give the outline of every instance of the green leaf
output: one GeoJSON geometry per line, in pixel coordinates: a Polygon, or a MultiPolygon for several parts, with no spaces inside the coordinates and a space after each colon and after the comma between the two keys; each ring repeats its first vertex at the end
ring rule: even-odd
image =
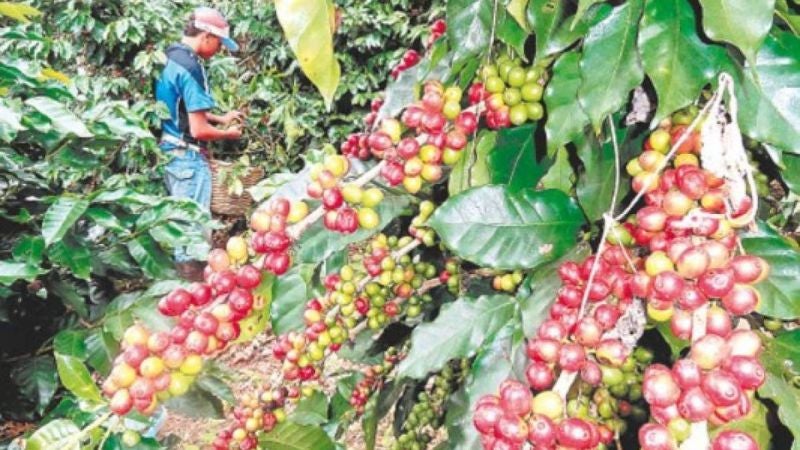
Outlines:
{"type": "Polygon", "coordinates": [[[58,374],[62,384],[77,397],[92,402],[99,403],[103,403],[103,398],[98,388],[85,365],[80,359],[73,356],[55,353],[56,362],[58,374]]]}
{"type": "Polygon", "coordinates": [[[452,196],[470,188],[484,185],[490,183],[490,175],[487,162],[489,153],[494,149],[497,138],[497,132],[484,130],[480,132],[478,138],[471,143],[463,150],[465,153],[453,167],[450,174],[448,184],[448,192],[452,196]]]}
{"type": "Polygon", "coordinates": [[[65,238],[54,243],[50,248],[48,252],[48,256],[51,261],[69,269],[75,277],[85,280],[89,280],[91,273],[91,263],[92,255],[89,248],[67,235],[65,238]]]}
{"type": "Polygon", "coordinates": [[[717,41],[727,42],[739,48],[748,60],[753,61],[764,39],[772,25],[775,0],[698,0],[702,7],[702,20],[703,28],[710,39],[717,41]]]}
{"type": "Polygon", "coordinates": [[[444,244],[458,256],[485,267],[509,269],[524,268],[533,268],[558,258],[576,243],[576,231],[585,223],[581,213],[575,202],[562,192],[554,190],[536,191],[524,190],[513,193],[504,186],[484,186],[470,189],[450,198],[439,207],[428,222],[441,238],[444,244]]]}
{"type": "Polygon", "coordinates": [[[90,138],[94,136],[87,128],[80,118],[67,109],[64,104],[50,98],[41,96],[27,99],[25,103],[33,108],[43,115],[47,117],[54,127],[63,134],[73,134],[81,138],[90,138]]]}
{"type": "MultiPolygon", "coordinates": [[[[595,221],[602,218],[602,214],[609,210],[615,185],[615,156],[610,136],[601,145],[591,132],[588,137],[582,138],[577,142],[578,154],[584,165],[584,171],[579,177],[577,188],[577,195],[580,204],[590,221],[595,221]]],[[[617,203],[626,196],[630,189],[629,185],[621,175],[624,169],[625,155],[620,154],[620,171],[619,190],[617,198],[617,203]]],[[[617,128],[618,142],[622,148],[626,128],[617,128]]]]}
{"type": "Polygon", "coordinates": [[[174,264],[158,245],[150,235],[141,235],[127,243],[128,250],[135,261],[138,263],[142,270],[148,277],[156,279],[171,278],[175,276],[174,264]]]}
{"type": "Polygon", "coordinates": [[[517,298],[520,305],[522,327],[525,335],[529,337],[535,336],[539,327],[549,316],[550,308],[557,298],[557,292],[561,286],[561,281],[557,274],[557,269],[565,261],[580,261],[589,255],[591,249],[586,245],[578,245],[557,261],[548,264],[537,269],[523,281],[517,293],[517,298]]]}
{"type": "Polygon", "coordinates": [[[279,335],[292,330],[300,329],[304,326],[303,311],[309,298],[309,290],[308,283],[314,269],[314,265],[297,265],[276,280],[273,286],[273,293],[270,313],[273,331],[279,335]]]}
{"type": "Polygon", "coordinates": [[[548,152],[552,152],[579,137],[590,120],[579,103],[575,101],[581,84],[580,63],[581,56],[579,52],[572,51],[561,56],[553,67],[552,78],[544,91],[544,102],[548,112],[548,116],[545,128],[547,139],[548,152]]]}
{"type": "Polygon", "coordinates": [[[555,163],[550,168],[540,182],[541,186],[545,189],[558,189],[566,194],[571,195],[574,183],[575,174],[569,159],[569,153],[565,147],[562,147],[557,150],[555,163]]]}
{"type": "Polygon", "coordinates": [[[517,306],[512,297],[504,295],[493,295],[476,298],[461,298],[452,303],[445,305],[434,321],[417,326],[411,336],[411,348],[407,356],[400,364],[397,370],[397,376],[401,378],[406,377],[421,379],[431,372],[441,370],[450,359],[468,357],[474,354],[483,344],[487,337],[492,335],[512,319],[517,306]]]}
{"type": "Polygon", "coordinates": [[[12,109],[0,102],[0,140],[10,143],[16,138],[18,132],[24,130],[25,128],[21,123],[22,115],[21,113],[12,109]]]}
{"type": "Polygon", "coordinates": [[[497,12],[497,19],[496,34],[498,39],[502,42],[513,48],[524,60],[525,50],[525,44],[529,34],[518,22],[513,16],[500,6],[497,12]]]}
{"type": "Polygon", "coordinates": [[[578,4],[577,9],[574,20],[576,22],[581,20],[581,19],[591,7],[598,3],[604,2],[606,0],[578,0],[578,4]]]}
{"type": "Polygon", "coordinates": [[[761,296],[758,312],[765,315],[786,320],[793,320],[800,317],[800,262],[800,251],[787,239],[782,236],[765,223],[759,221],[756,231],[746,231],[740,235],[742,244],[747,253],[762,257],[766,260],[770,267],[770,272],[768,277],[756,286],[761,296]]]}
{"type": "Polygon", "coordinates": [[[78,198],[71,196],[65,195],[58,198],[45,212],[42,224],[42,235],[45,241],[45,245],[48,246],[61,239],[72,226],[83,214],[89,206],[89,202],[83,199],[78,198]]]}
{"type": "Polygon", "coordinates": [[[670,349],[672,359],[675,360],[679,358],[683,350],[689,346],[690,342],[682,339],[674,335],[668,322],[662,322],[657,324],[655,328],[660,334],[670,349]]]}
{"type": "Polygon", "coordinates": [[[317,426],[300,425],[290,421],[286,421],[278,425],[272,432],[263,434],[259,440],[260,444],[271,450],[333,450],[336,448],[333,442],[323,429],[317,426]]]}
{"type": "Polygon", "coordinates": [[[225,382],[218,377],[207,373],[203,373],[196,379],[196,384],[198,388],[230,404],[236,404],[236,399],[232,390],[225,382]]]}
{"type": "Polygon", "coordinates": [[[524,30],[529,31],[530,29],[526,19],[526,11],[528,4],[528,0],[510,0],[506,6],[506,10],[510,16],[512,16],[517,22],[524,30]]]}
{"type": "MultiPolygon", "coordinates": [[[[778,416],[783,424],[790,430],[795,438],[792,445],[791,450],[800,450],[800,417],[800,390],[795,388],[778,376],[768,372],[764,385],[758,391],[759,395],[771,399],[778,405],[777,412],[778,416]]],[[[767,445],[760,448],[769,448],[767,445]]]]}
{"type": "Polygon", "coordinates": [[[756,140],[772,144],[784,150],[800,155],[800,109],[789,106],[800,103],[800,39],[787,32],[777,30],[767,37],[759,52],[754,65],[743,68],[732,68],[732,72],[737,82],[737,98],[739,102],[739,121],[744,133],[756,140]]]}
{"type": "Polygon", "coordinates": [[[332,27],[334,10],[330,0],[275,0],[275,7],[277,16],[290,47],[294,53],[301,68],[310,81],[316,86],[322,95],[328,108],[331,108],[334,95],[340,80],[340,67],[334,52],[332,27]]]}
{"type": "Polygon", "coordinates": [[[105,208],[99,207],[89,207],[86,211],[86,216],[88,217],[98,225],[111,230],[123,232],[127,230],[121,223],[119,220],[112,212],[105,208]]]}
{"type": "Polygon", "coordinates": [[[535,123],[523,126],[503,129],[499,133],[495,147],[489,154],[489,169],[492,183],[508,185],[509,189],[514,191],[526,188],[534,188],[548,167],[547,163],[541,164],[537,159],[534,134],[536,129],[535,123]]]}
{"type": "Polygon", "coordinates": [[[263,309],[254,311],[250,316],[240,321],[240,335],[233,343],[238,343],[249,342],[265,330],[270,323],[270,313],[273,295],[273,287],[277,277],[270,272],[262,272],[262,280],[260,285],[253,290],[254,298],[263,303],[263,309]]]}
{"type": "Polygon", "coordinates": [[[782,155],[782,162],[785,169],[780,171],[781,177],[792,192],[800,195],[800,155],[789,153],[787,152],[782,155]]]}
{"type": "Polygon", "coordinates": [[[321,425],[327,422],[328,418],[328,403],[326,395],[319,391],[315,391],[310,397],[305,397],[300,400],[289,418],[290,421],[300,425],[321,425]]]}
{"type": "Polygon", "coordinates": [[[381,219],[379,226],[372,229],[361,228],[352,234],[344,234],[329,230],[323,226],[322,221],[317,221],[304,232],[296,244],[295,261],[302,263],[318,263],[326,259],[331,255],[353,243],[363,241],[379,232],[404,211],[409,204],[409,196],[387,195],[384,199],[375,209],[381,219]]]}
{"type": "Polygon", "coordinates": [[[38,266],[42,262],[44,249],[45,247],[43,238],[41,236],[23,235],[12,250],[12,257],[17,261],[25,263],[32,266],[38,266]]]}
{"type": "Polygon", "coordinates": [[[26,440],[25,450],[80,450],[80,445],[79,440],[72,439],[81,431],[76,424],[71,421],[66,419],[57,419],[48,423],[34,432],[29,439],[26,440]]]}
{"type": "Polygon", "coordinates": [[[88,356],[86,360],[89,365],[101,374],[106,375],[110,372],[113,359],[117,356],[119,349],[119,344],[110,333],[106,332],[102,329],[98,328],[87,335],[85,339],[85,343],[88,356]]]}
{"type": "Polygon", "coordinates": [[[518,353],[523,341],[520,334],[515,332],[514,327],[510,324],[501,329],[475,358],[464,385],[455,395],[451,397],[446,409],[447,413],[445,421],[447,426],[449,448],[463,450],[478,450],[482,449],[479,435],[472,422],[473,411],[478,400],[483,396],[489,394],[496,394],[498,386],[504,381],[510,378],[514,378],[515,357],[518,353]]]}
{"type": "Polygon", "coordinates": [[[83,338],[85,338],[84,333],[76,330],[63,330],[54,337],[54,349],[57,354],[68,355],[83,360],[87,357],[87,348],[83,338]]]}
{"type": "Polygon", "coordinates": [[[611,8],[607,5],[592,10],[587,17],[568,16],[570,9],[567,2],[560,0],[531,0],[527,10],[528,19],[533,25],[536,37],[536,60],[541,60],[547,57],[563,51],[571,46],[587,32],[590,24],[600,16],[607,15],[611,8]]]}
{"type": "Polygon", "coordinates": [[[644,75],[636,48],[637,26],[643,7],[643,0],[631,0],[613,9],[610,15],[591,28],[584,42],[583,56],[580,63],[582,83],[578,92],[578,100],[590,119],[595,128],[599,128],[601,122],[608,115],[620,109],[627,100],[629,92],[643,81],[644,75]]]}
{"type": "Polygon", "coordinates": [[[18,386],[21,393],[36,404],[36,409],[39,414],[42,414],[53,398],[58,386],[58,381],[55,364],[53,358],[49,355],[43,355],[23,360],[14,366],[11,372],[11,380],[18,386]]]}
{"type": "Polygon", "coordinates": [[[38,276],[46,272],[37,267],[22,263],[0,261],[0,284],[7,285],[7,286],[13,284],[16,280],[23,279],[27,281],[33,281],[38,276]]]}
{"type": "Polygon", "coordinates": [[[641,59],[646,73],[653,83],[658,99],[653,123],[657,123],[673,112],[690,104],[695,101],[703,87],[713,80],[720,68],[721,62],[728,56],[723,48],[715,45],[706,45],[695,32],[695,18],[694,11],[688,0],[674,0],[658,1],[651,0],[646,3],[643,19],[640,24],[639,45],[641,59]]]}
{"type": "Polygon", "coordinates": [[[449,42],[456,43],[455,47],[452,51],[453,59],[452,66],[458,66],[468,59],[476,58],[488,49],[493,19],[493,2],[489,0],[451,0],[446,3],[447,34],[449,42]]]}

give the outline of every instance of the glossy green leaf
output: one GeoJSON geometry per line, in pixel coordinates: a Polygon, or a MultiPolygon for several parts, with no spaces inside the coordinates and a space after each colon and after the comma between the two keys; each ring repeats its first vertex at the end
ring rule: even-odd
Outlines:
{"type": "Polygon", "coordinates": [[[777,413],[781,421],[792,433],[795,438],[792,445],[791,450],[800,450],[800,417],[800,391],[778,376],[768,372],[764,385],[757,391],[761,396],[773,400],[778,404],[777,413]]]}
{"type": "Polygon", "coordinates": [[[330,0],[275,0],[275,7],[277,16],[289,44],[296,57],[299,64],[304,73],[318,89],[322,95],[329,110],[340,79],[340,67],[334,53],[333,43],[332,22],[334,21],[332,4],[330,0]]]}
{"type": "Polygon", "coordinates": [[[202,419],[222,419],[224,416],[224,411],[222,403],[219,398],[194,384],[186,394],[168,399],[165,404],[168,411],[174,411],[180,414],[191,418],[202,419]]]}
{"type": "Polygon", "coordinates": [[[496,37],[502,42],[515,49],[518,55],[523,55],[523,60],[525,53],[525,44],[529,34],[524,27],[519,24],[516,18],[509,14],[505,8],[498,6],[497,16],[496,37]]]}
{"type": "Polygon", "coordinates": [[[98,328],[86,336],[85,341],[87,352],[87,364],[102,375],[106,375],[110,372],[113,360],[117,355],[119,351],[119,345],[112,335],[100,328],[98,328]]]}
{"type": "Polygon", "coordinates": [[[658,98],[656,113],[652,123],[656,123],[673,112],[690,104],[696,100],[702,88],[712,80],[720,69],[721,61],[728,57],[723,47],[705,44],[696,33],[694,10],[688,0],[649,0],[646,4],[644,14],[640,24],[639,44],[640,54],[645,72],[653,83],[658,98]]]}
{"type": "Polygon", "coordinates": [[[590,254],[590,247],[584,244],[575,247],[557,261],[552,262],[537,269],[523,281],[517,293],[517,298],[520,305],[522,328],[526,337],[535,336],[539,327],[549,316],[550,309],[557,297],[557,292],[561,285],[561,281],[557,274],[557,269],[565,261],[581,261],[590,254]]]}
{"type": "Polygon", "coordinates": [[[576,22],[580,20],[592,6],[596,5],[595,4],[604,2],[606,0],[578,0],[578,4],[577,9],[574,20],[576,22]]]}
{"type": "Polygon", "coordinates": [[[58,379],[55,364],[53,358],[49,355],[43,355],[23,360],[15,365],[11,371],[11,379],[25,397],[31,400],[36,406],[36,410],[40,415],[47,408],[54,396],[58,385],[58,379]]]}
{"type": "Polygon", "coordinates": [[[328,400],[326,395],[319,391],[315,391],[310,397],[304,397],[298,402],[296,407],[290,416],[288,420],[300,425],[321,425],[327,422],[328,418],[328,400]]]}
{"type": "Polygon", "coordinates": [[[86,345],[84,341],[85,338],[84,333],[76,330],[62,330],[54,337],[54,351],[58,354],[71,356],[82,360],[86,357],[87,351],[86,345]]]}
{"type": "Polygon", "coordinates": [[[759,222],[756,231],[746,231],[740,235],[742,244],[747,253],[762,257],[769,263],[770,269],[769,276],[756,286],[761,296],[758,312],[765,315],[788,320],[792,320],[800,317],[800,262],[800,252],[796,246],[765,223],[759,222]]]}
{"type": "Polygon", "coordinates": [[[748,60],[754,60],[760,47],[771,27],[775,0],[698,0],[702,6],[702,22],[704,31],[712,40],[730,43],[739,48],[748,60]]]}
{"type": "Polygon", "coordinates": [[[475,358],[464,385],[455,395],[451,396],[446,408],[447,412],[445,422],[447,427],[449,448],[462,450],[479,450],[483,448],[480,441],[480,436],[472,422],[473,411],[477,402],[483,395],[496,394],[498,386],[504,381],[510,378],[515,378],[515,356],[522,354],[521,348],[524,344],[521,334],[516,332],[513,324],[508,324],[500,330],[475,358]]]}
{"type": "Polygon", "coordinates": [[[796,194],[800,194],[800,155],[789,153],[783,154],[782,161],[785,169],[781,170],[781,176],[784,181],[792,192],[796,194]]]}
{"type": "Polygon", "coordinates": [[[51,261],[69,269],[75,277],[85,280],[89,280],[91,273],[92,254],[89,248],[68,235],[61,240],[54,243],[48,250],[48,257],[51,261]]]}
{"type": "Polygon", "coordinates": [[[527,31],[531,30],[526,19],[526,12],[528,5],[529,0],[510,0],[506,6],[506,10],[517,22],[520,26],[527,31]]]}
{"type": "Polygon", "coordinates": [[[712,439],[720,433],[727,430],[733,430],[745,432],[753,438],[761,449],[768,449],[772,448],[770,444],[773,442],[771,433],[767,423],[767,416],[768,410],[760,400],[754,398],[750,412],[747,416],[718,427],[710,432],[712,439]]]}
{"type": "Polygon", "coordinates": [[[398,377],[423,378],[430,372],[438,371],[451,359],[468,357],[474,354],[483,344],[488,336],[492,336],[512,318],[517,307],[514,299],[505,295],[493,295],[476,298],[461,298],[454,302],[444,306],[436,319],[429,323],[424,323],[416,327],[411,337],[411,348],[406,357],[400,364],[397,370],[398,377]]]}
{"type": "Polygon", "coordinates": [[[336,447],[333,442],[323,429],[317,426],[299,425],[290,421],[286,421],[276,426],[272,432],[263,434],[259,440],[261,445],[271,450],[334,450],[336,447]]]}
{"type": "Polygon", "coordinates": [[[270,315],[273,331],[279,335],[294,330],[300,329],[304,326],[303,313],[306,304],[310,297],[308,284],[314,269],[314,265],[298,265],[282,276],[277,278],[273,286],[273,290],[270,315]]]}
{"type": "Polygon", "coordinates": [[[535,187],[549,166],[548,161],[541,162],[537,160],[534,134],[536,130],[535,123],[523,126],[504,129],[499,132],[495,147],[489,154],[488,159],[490,176],[492,184],[499,184],[508,185],[509,189],[514,191],[522,189],[535,187]]]}
{"type": "Polygon", "coordinates": [[[0,103],[0,141],[11,142],[15,139],[19,131],[26,129],[21,123],[22,113],[8,107],[1,102],[0,103]]]}
{"type": "Polygon", "coordinates": [[[732,68],[733,74],[737,82],[737,97],[739,101],[739,121],[743,132],[754,139],[774,145],[784,150],[800,154],[800,108],[793,107],[800,102],[800,38],[789,33],[777,30],[768,36],[760,50],[753,66],[744,68],[732,68]]]}
{"type": "Polygon", "coordinates": [[[800,360],[800,330],[794,330],[780,333],[773,338],[765,340],[765,350],[762,354],[761,360],[767,372],[767,378],[765,384],[757,391],[761,396],[771,399],[778,404],[777,414],[783,424],[788,427],[795,437],[791,450],[800,450],[800,390],[787,379],[788,372],[796,373],[800,360]]]}
{"type": "Polygon", "coordinates": [[[324,227],[321,220],[317,221],[304,232],[296,244],[294,258],[298,263],[318,263],[336,252],[341,250],[353,243],[363,241],[379,232],[404,211],[409,204],[409,197],[404,195],[386,195],[385,199],[374,208],[380,217],[380,224],[372,229],[360,228],[352,234],[344,234],[329,230],[324,227]]]}
{"type": "Polygon", "coordinates": [[[196,384],[198,388],[230,404],[236,404],[236,399],[234,393],[228,384],[218,377],[207,373],[201,373],[196,380],[196,384]]]}
{"type": "Polygon", "coordinates": [[[558,258],[576,243],[576,231],[585,223],[576,203],[562,192],[554,190],[537,191],[525,190],[512,193],[506,186],[484,186],[470,189],[450,198],[438,208],[429,221],[430,226],[435,230],[447,247],[460,257],[485,267],[512,269],[517,268],[532,268],[558,258]]]}
{"type": "Polygon", "coordinates": [[[55,129],[64,134],[73,134],[81,138],[88,138],[93,137],[93,135],[79,117],[67,109],[66,105],[48,97],[33,97],[26,100],[25,104],[29,105],[48,119],[55,129]]]}
{"type": "Polygon", "coordinates": [[[78,198],[71,196],[65,195],[60,197],[49,207],[45,213],[42,224],[42,235],[45,241],[45,245],[48,246],[61,239],[66,233],[83,214],[89,206],[89,202],[83,199],[78,198]]]}
{"type": "Polygon", "coordinates": [[[458,66],[468,59],[476,58],[484,52],[488,50],[493,18],[493,8],[494,2],[490,0],[452,0],[447,2],[446,16],[448,25],[447,34],[450,42],[457,43],[453,51],[453,65],[458,66]]]}
{"type": "Polygon", "coordinates": [[[578,100],[590,119],[595,128],[599,128],[600,124],[605,117],[621,108],[627,100],[630,92],[643,80],[644,74],[636,47],[638,24],[643,8],[643,0],[632,0],[614,8],[610,15],[591,28],[585,39],[583,54],[580,64],[582,83],[578,92],[578,100]]]}
{"type": "MultiPolygon", "coordinates": [[[[614,148],[609,136],[602,144],[591,134],[587,137],[582,137],[577,144],[578,155],[584,165],[584,171],[580,174],[577,186],[577,197],[582,208],[591,222],[602,218],[602,214],[609,210],[612,199],[616,181],[614,174],[616,170],[614,148]]],[[[630,184],[624,176],[625,155],[621,153],[619,164],[620,175],[617,204],[626,196],[630,189],[630,184]]],[[[624,142],[625,134],[625,128],[617,128],[618,142],[621,148],[624,142]]]]}
{"type": "Polygon", "coordinates": [[[558,189],[566,194],[571,195],[574,184],[575,176],[572,166],[569,160],[569,153],[566,148],[562,147],[557,150],[555,161],[540,182],[540,185],[545,189],[558,189]]]}
{"type": "Polygon", "coordinates": [[[5,285],[12,285],[16,280],[23,279],[27,281],[31,281],[44,272],[37,267],[22,263],[4,261],[0,261],[0,284],[5,285]]]}
{"type": "Polygon", "coordinates": [[[453,167],[450,174],[448,184],[448,193],[452,196],[472,187],[477,187],[490,183],[490,175],[487,162],[488,156],[495,146],[497,138],[497,133],[493,131],[482,131],[476,140],[472,141],[463,151],[464,153],[461,158],[453,167]]]}
{"type": "Polygon", "coordinates": [[[48,423],[34,432],[29,439],[26,440],[25,450],[80,450],[80,441],[74,438],[80,431],[77,425],[71,421],[66,419],[57,419],[48,423]]]}
{"type": "Polygon", "coordinates": [[[32,266],[38,266],[42,260],[45,247],[43,238],[40,236],[24,235],[16,244],[12,250],[12,257],[17,261],[25,263],[32,266]]]}
{"type": "Polygon", "coordinates": [[[528,20],[532,23],[536,38],[536,61],[561,52],[568,48],[585,35],[592,23],[609,13],[611,9],[608,5],[592,9],[585,17],[574,15],[569,16],[571,10],[568,6],[568,2],[561,0],[530,0],[527,12],[528,20]]]}
{"type": "Polygon", "coordinates": [[[59,377],[62,384],[78,398],[92,402],[99,403],[103,402],[103,398],[89,371],[81,360],[77,357],[55,353],[56,364],[59,377]]]}
{"type": "Polygon", "coordinates": [[[171,278],[175,276],[174,266],[172,261],[149,235],[141,235],[128,242],[127,246],[131,256],[138,263],[142,270],[148,277],[156,279],[171,278]]]}
{"type": "Polygon", "coordinates": [[[579,137],[589,122],[589,118],[576,100],[581,83],[580,62],[581,54],[574,51],[563,55],[558,59],[553,68],[552,77],[544,92],[544,101],[548,114],[545,130],[547,138],[548,152],[552,152],[579,137]]]}

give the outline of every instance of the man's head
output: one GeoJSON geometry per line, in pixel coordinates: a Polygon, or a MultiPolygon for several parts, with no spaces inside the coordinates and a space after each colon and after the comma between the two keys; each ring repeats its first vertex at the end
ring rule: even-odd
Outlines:
{"type": "Polygon", "coordinates": [[[230,28],[228,23],[224,16],[217,10],[209,7],[199,7],[191,15],[184,30],[184,36],[191,40],[192,46],[198,55],[204,59],[208,59],[215,55],[220,49],[222,44],[232,51],[238,51],[238,46],[234,40],[230,38],[230,28]]]}

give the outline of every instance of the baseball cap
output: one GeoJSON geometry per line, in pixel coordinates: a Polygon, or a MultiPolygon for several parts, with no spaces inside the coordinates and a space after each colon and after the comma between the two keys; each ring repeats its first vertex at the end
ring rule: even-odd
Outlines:
{"type": "Polygon", "coordinates": [[[223,45],[230,50],[235,52],[239,50],[239,46],[230,36],[230,28],[227,21],[221,12],[213,8],[207,7],[199,7],[193,12],[194,22],[193,24],[197,29],[208,32],[220,38],[223,45]]]}

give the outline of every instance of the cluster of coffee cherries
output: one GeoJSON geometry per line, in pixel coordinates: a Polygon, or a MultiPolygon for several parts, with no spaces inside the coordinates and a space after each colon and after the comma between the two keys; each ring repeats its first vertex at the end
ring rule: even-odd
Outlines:
{"type": "Polygon", "coordinates": [[[419,240],[425,245],[430,247],[436,244],[436,234],[434,230],[427,226],[427,222],[435,209],[435,204],[429,200],[425,200],[420,203],[418,215],[413,218],[409,227],[409,235],[419,240]]]}
{"type": "Polygon", "coordinates": [[[327,229],[345,234],[351,234],[360,228],[371,229],[379,225],[380,217],[374,208],[383,200],[383,193],[377,188],[364,189],[354,183],[343,184],[342,179],[350,171],[350,162],[346,155],[325,155],[323,163],[314,165],[311,171],[311,181],[307,187],[307,193],[311,198],[320,200],[325,212],[323,219],[323,224],[327,229]]]}
{"type": "Polygon", "coordinates": [[[519,270],[505,273],[502,272],[496,273],[492,279],[492,286],[495,290],[512,293],[516,291],[523,278],[523,273],[519,270]]]}
{"type": "Polygon", "coordinates": [[[216,438],[212,441],[211,446],[214,450],[227,450],[233,448],[240,450],[255,450],[258,446],[256,432],[271,432],[276,425],[285,421],[287,417],[286,408],[290,403],[295,403],[304,395],[312,395],[313,389],[302,390],[296,386],[273,388],[267,387],[255,393],[244,395],[232,412],[233,418],[227,426],[218,432],[216,438]]]}
{"type": "Polygon", "coordinates": [[[408,49],[403,55],[401,59],[398,64],[391,69],[390,75],[392,79],[397,79],[400,74],[405,71],[413,67],[418,64],[421,59],[421,55],[417,51],[412,49],[408,49]]]}
{"type": "MultiPolygon", "coordinates": [[[[659,364],[648,367],[645,373],[643,385],[644,397],[650,405],[651,413],[656,422],[640,430],[640,443],[645,450],[661,450],[672,449],[690,436],[689,423],[708,421],[713,425],[720,425],[745,417],[751,410],[751,403],[755,392],[765,381],[766,373],[758,358],[762,348],[759,336],[751,330],[741,329],[732,332],[725,338],[715,334],[708,334],[693,343],[689,355],[675,362],[671,369],[659,364]]],[[[748,436],[750,445],[742,447],[720,447],[726,450],[740,449],[757,450],[756,442],[748,436]]]]}
{"type": "Polygon", "coordinates": [[[447,30],[447,25],[445,19],[438,19],[432,23],[429,28],[430,34],[426,43],[426,48],[430,48],[438,39],[442,37],[447,30]]]}
{"type": "Polygon", "coordinates": [[[464,359],[450,361],[441,371],[429,378],[425,389],[417,393],[417,400],[406,417],[396,441],[391,446],[391,450],[415,450],[425,448],[435,437],[438,429],[442,426],[446,412],[445,407],[450,396],[463,382],[469,368],[469,359],[464,359]]]}
{"type": "Polygon", "coordinates": [[[481,82],[474,83],[469,90],[470,103],[474,104],[484,100],[486,107],[486,123],[489,128],[496,129],[521,125],[529,121],[534,122],[540,120],[544,114],[544,109],[541,102],[546,80],[546,74],[545,67],[537,64],[524,68],[520,59],[512,58],[502,54],[493,64],[486,65],[479,70],[479,75],[481,82]]]}
{"type": "Polygon", "coordinates": [[[291,332],[279,337],[273,349],[274,356],[283,362],[284,378],[288,380],[299,379],[303,381],[315,379],[320,375],[323,361],[328,353],[337,351],[355,329],[360,326],[375,330],[384,327],[404,314],[412,318],[419,315],[423,304],[431,302],[432,298],[426,294],[415,295],[417,289],[421,288],[426,279],[436,277],[436,268],[432,264],[423,262],[414,263],[408,254],[395,257],[391,252],[414,242],[410,237],[398,238],[379,234],[370,241],[358,264],[348,263],[336,273],[326,276],[324,283],[326,291],[324,296],[312,299],[307,303],[304,315],[306,327],[303,332],[291,332]]]}
{"type": "MultiPolygon", "coordinates": [[[[287,232],[287,223],[297,223],[308,215],[308,205],[302,201],[291,202],[284,198],[275,198],[266,206],[262,206],[252,214],[250,224],[253,232],[250,238],[250,247],[255,254],[262,255],[255,264],[260,268],[268,270],[277,275],[283,275],[291,265],[292,260],[290,255],[292,241],[287,232]]],[[[236,253],[239,260],[246,260],[248,256],[247,244],[242,238],[237,237],[236,253]]],[[[216,257],[215,250],[208,255],[209,267],[215,268],[214,261],[216,257]]],[[[231,254],[231,240],[228,240],[228,254],[231,254]]]]}
{"type": "Polygon", "coordinates": [[[209,259],[205,282],[194,283],[186,288],[176,288],[158,301],[158,311],[165,316],[175,318],[176,322],[169,331],[152,332],[138,323],[125,331],[122,343],[122,351],[115,361],[114,367],[103,385],[104,393],[111,398],[111,411],[124,416],[134,408],[142,414],[151,414],[160,400],[184,394],[202,367],[204,355],[211,355],[223,349],[240,335],[239,322],[250,314],[257,305],[252,291],[261,283],[262,275],[260,270],[249,264],[232,265],[231,261],[245,262],[241,247],[246,245],[241,238],[235,238],[228,246],[228,252],[219,248],[209,259]]]}
{"type": "Polygon", "coordinates": [[[384,353],[384,360],[380,363],[369,366],[362,369],[363,378],[357,383],[351,393],[349,401],[357,416],[363,414],[365,406],[372,394],[379,392],[389,374],[406,355],[406,351],[393,347],[389,347],[384,353]]]}
{"type": "Polygon", "coordinates": [[[448,291],[454,295],[458,295],[461,289],[461,283],[462,279],[461,270],[461,266],[458,260],[454,258],[448,258],[445,262],[444,270],[439,273],[439,280],[447,286],[448,291]]]}

